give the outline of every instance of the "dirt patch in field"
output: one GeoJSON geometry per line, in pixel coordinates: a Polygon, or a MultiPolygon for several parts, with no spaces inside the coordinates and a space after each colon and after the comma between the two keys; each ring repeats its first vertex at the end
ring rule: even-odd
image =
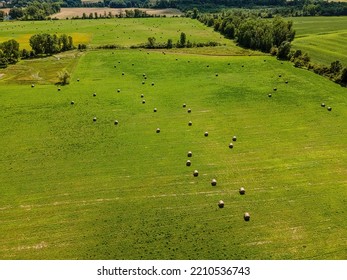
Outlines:
{"type": "MultiPolygon", "coordinates": [[[[88,17],[90,13],[92,13],[94,17],[95,12],[99,15],[104,15],[104,14],[108,15],[110,12],[113,16],[118,15],[121,13],[125,13],[125,10],[132,10],[133,8],[124,9],[110,8],[105,8],[99,7],[101,8],[94,7],[96,8],[61,8],[60,12],[51,16],[53,18],[63,19],[75,17],[82,17],[84,12],[88,17]]],[[[172,16],[178,16],[182,14],[183,13],[176,9],[138,9],[144,11],[148,14],[151,15],[172,16]]]]}

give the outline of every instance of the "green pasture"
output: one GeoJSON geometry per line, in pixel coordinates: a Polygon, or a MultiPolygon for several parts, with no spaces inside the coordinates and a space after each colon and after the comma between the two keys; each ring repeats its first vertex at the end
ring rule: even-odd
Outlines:
{"type": "Polygon", "coordinates": [[[72,36],[76,46],[80,43],[86,44],[90,47],[96,47],[101,45],[112,44],[118,45],[124,47],[146,43],[149,37],[155,37],[157,43],[166,43],[168,39],[172,39],[175,44],[179,40],[181,32],[186,33],[187,38],[190,42],[201,43],[205,43],[211,41],[216,41],[233,47],[233,42],[224,38],[218,33],[207,27],[195,20],[184,18],[155,18],[135,19],[125,18],[123,19],[73,20],[58,20],[46,21],[24,22],[18,21],[1,23],[0,36],[0,41],[5,41],[11,39],[17,40],[20,44],[20,48],[25,48],[30,49],[29,38],[33,35],[39,33],[60,34],[64,33],[72,36]]]}
{"type": "Polygon", "coordinates": [[[345,259],[347,252],[346,189],[346,131],[347,125],[346,90],[322,77],[267,56],[220,56],[137,50],[100,50],[86,52],[76,60],[70,85],[59,88],[53,84],[24,82],[15,84],[13,80],[0,79],[0,127],[2,152],[0,158],[0,259],[345,259]],[[252,216],[248,223],[242,219],[246,211],[252,216]],[[232,150],[228,146],[235,134],[237,139],[232,150]],[[331,112],[321,106],[322,101],[333,108],[331,112]],[[221,199],[226,203],[223,209],[218,208],[217,203],[221,199]],[[243,197],[238,193],[240,186],[247,190],[243,197]],[[217,186],[211,187],[210,180],[217,179],[217,186]],[[192,176],[195,169],[199,171],[199,177],[192,176]],[[190,167],[185,166],[188,159],[193,163],[190,167]],[[187,157],[188,150],[193,152],[192,158],[187,157]]]}
{"type": "Polygon", "coordinates": [[[299,17],[290,19],[294,21],[294,28],[296,31],[296,37],[292,44],[294,49],[300,49],[304,52],[308,53],[312,61],[324,65],[330,65],[331,62],[338,60],[345,66],[347,66],[347,54],[346,50],[347,34],[347,17],[299,17]]]}

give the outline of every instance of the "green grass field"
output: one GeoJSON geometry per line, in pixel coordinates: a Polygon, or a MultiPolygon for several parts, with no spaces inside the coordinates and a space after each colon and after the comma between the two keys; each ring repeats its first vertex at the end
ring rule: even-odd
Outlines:
{"type": "Polygon", "coordinates": [[[185,18],[170,18],[160,19],[146,18],[144,19],[120,19],[78,20],[59,20],[47,21],[25,22],[15,21],[17,22],[4,22],[0,31],[0,40],[5,41],[9,39],[15,39],[20,43],[20,47],[30,49],[29,42],[29,38],[33,35],[39,33],[59,34],[63,33],[71,35],[74,40],[74,44],[84,43],[92,47],[99,46],[105,44],[116,44],[120,46],[127,47],[147,42],[148,37],[155,37],[158,42],[166,43],[169,38],[176,42],[179,40],[181,32],[185,32],[187,36],[187,40],[198,43],[199,42],[217,41],[221,43],[230,46],[234,45],[231,41],[224,38],[218,33],[205,26],[200,22],[185,18]]]}
{"type": "Polygon", "coordinates": [[[331,62],[338,60],[345,66],[347,66],[347,54],[346,50],[347,32],[347,17],[300,17],[298,18],[291,18],[294,23],[294,28],[296,31],[296,38],[292,44],[294,49],[301,49],[303,52],[307,52],[311,58],[313,62],[325,65],[330,65],[331,62]]]}
{"type": "MultiPolygon", "coordinates": [[[[346,189],[347,140],[345,136],[347,129],[346,90],[322,77],[267,56],[233,56],[211,55],[211,48],[205,53],[168,52],[124,49],[88,51],[65,64],[73,63],[71,84],[60,89],[44,78],[31,88],[32,80],[15,82],[18,77],[0,79],[1,141],[0,184],[0,259],[345,259],[347,254],[346,189]],[[243,220],[244,211],[252,216],[248,223],[243,220]],[[235,134],[237,139],[232,150],[228,146],[235,134]],[[321,106],[322,101],[333,108],[331,112],[321,106]],[[217,203],[221,198],[226,206],[219,210],[217,203]],[[240,186],[247,190],[243,197],[238,193],[240,186]],[[199,177],[192,176],[195,169],[199,170],[199,177]],[[209,184],[214,177],[218,186],[209,184]],[[185,166],[188,159],[193,163],[190,167],[185,166]],[[192,158],[187,157],[188,150],[193,152],[192,158]]],[[[43,69],[56,60],[37,60],[34,69],[43,69]]],[[[25,66],[36,61],[20,62],[25,66]]],[[[208,28],[201,38],[210,34],[208,28]]]]}

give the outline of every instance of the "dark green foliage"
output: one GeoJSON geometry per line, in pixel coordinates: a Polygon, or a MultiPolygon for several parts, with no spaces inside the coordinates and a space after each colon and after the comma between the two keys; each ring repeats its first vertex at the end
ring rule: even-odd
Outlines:
{"type": "Polygon", "coordinates": [[[9,14],[10,18],[13,19],[19,19],[23,17],[24,15],[23,9],[14,7],[15,8],[10,9],[9,14]]]}
{"type": "Polygon", "coordinates": [[[1,10],[0,11],[0,22],[4,20],[5,16],[5,12],[1,10]]]}
{"type": "Polygon", "coordinates": [[[347,68],[343,68],[341,72],[336,81],[337,83],[341,84],[341,85],[346,87],[347,85],[347,68]]]}
{"type": "Polygon", "coordinates": [[[154,48],[155,46],[156,41],[155,37],[149,37],[148,39],[147,48],[154,48]]]}
{"type": "Polygon", "coordinates": [[[265,52],[270,52],[271,48],[280,46],[283,41],[291,42],[295,36],[295,32],[292,27],[293,23],[290,21],[285,21],[283,18],[277,17],[271,21],[258,18],[245,12],[237,11],[239,12],[234,12],[218,14],[205,14],[199,16],[199,20],[208,26],[213,27],[215,31],[222,33],[226,38],[235,39],[237,43],[241,46],[265,52]]]}
{"type": "MultiPolygon", "coordinates": [[[[17,5],[13,5],[13,9],[12,7],[9,12],[9,16],[13,19],[34,20],[42,20],[46,19],[47,16],[60,12],[60,4],[49,1],[26,1],[28,5],[23,5],[21,4],[17,5]]],[[[14,4],[13,1],[12,4],[14,4]]]]}
{"type": "Polygon", "coordinates": [[[287,60],[289,55],[291,46],[290,42],[284,40],[278,48],[277,54],[277,58],[283,60],[287,60]]]}
{"type": "Polygon", "coordinates": [[[282,43],[282,42],[286,41],[290,42],[294,40],[295,35],[295,31],[292,29],[293,23],[292,21],[286,21],[280,17],[276,17],[272,22],[272,31],[273,45],[274,45],[279,47],[282,43]]]}
{"type": "Polygon", "coordinates": [[[65,34],[62,34],[59,38],[55,33],[54,35],[46,34],[35,34],[29,39],[29,43],[36,55],[49,55],[74,49],[72,37],[65,34]]]}
{"type": "Polygon", "coordinates": [[[168,39],[167,44],[167,48],[170,49],[173,47],[173,43],[172,39],[168,39]]]}
{"type": "Polygon", "coordinates": [[[180,37],[179,45],[180,47],[184,47],[186,44],[186,34],[183,32],[181,32],[180,37]]]}
{"type": "Polygon", "coordinates": [[[69,84],[70,78],[71,77],[70,73],[65,70],[66,71],[59,72],[58,75],[59,80],[59,84],[64,85],[69,84]]]}
{"type": "Polygon", "coordinates": [[[83,50],[87,49],[87,45],[85,44],[78,44],[78,50],[83,50]]]}
{"type": "Polygon", "coordinates": [[[8,64],[15,64],[18,60],[20,55],[19,48],[19,43],[13,39],[11,39],[0,44],[0,64],[2,68],[7,67],[8,64]]]}

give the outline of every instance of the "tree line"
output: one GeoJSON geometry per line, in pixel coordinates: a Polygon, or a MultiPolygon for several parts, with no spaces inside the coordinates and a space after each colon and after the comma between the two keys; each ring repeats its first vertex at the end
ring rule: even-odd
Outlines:
{"type": "Polygon", "coordinates": [[[273,17],[274,15],[291,16],[334,16],[347,15],[347,3],[342,1],[312,0],[201,0],[197,1],[193,0],[157,0],[153,7],[156,8],[177,8],[185,12],[190,11],[195,8],[198,7],[200,11],[207,12],[217,12],[230,7],[235,8],[244,8],[259,12],[265,16],[263,17],[273,17]]]}
{"type": "Polygon", "coordinates": [[[240,11],[218,14],[202,14],[198,15],[194,10],[192,17],[196,17],[200,21],[209,27],[213,27],[215,31],[219,32],[229,39],[234,39],[240,46],[269,53],[272,47],[276,47],[278,48],[286,42],[291,42],[295,36],[295,32],[293,29],[293,25],[292,21],[287,21],[280,17],[277,17],[270,21],[259,18],[240,11]]]}
{"type": "Polygon", "coordinates": [[[29,42],[31,49],[30,51],[25,49],[20,50],[19,45],[17,41],[13,39],[0,43],[0,67],[3,68],[7,67],[10,64],[14,64],[18,62],[19,58],[25,59],[32,58],[40,56],[46,56],[74,49],[73,41],[72,37],[65,34],[59,36],[55,34],[36,34],[30,37],[29,42]]]}
{"type": "Polygon", "coordinates": [[[60,12],[60,4],[56,2],[33,1],[33,2],[28,3],[27,6],[23,7],[19,6],[19,7],[15,6],[9,10],[9,15],[11,19],[33,20],[42,20],[46,19],[47,16],[60,12]]]}

